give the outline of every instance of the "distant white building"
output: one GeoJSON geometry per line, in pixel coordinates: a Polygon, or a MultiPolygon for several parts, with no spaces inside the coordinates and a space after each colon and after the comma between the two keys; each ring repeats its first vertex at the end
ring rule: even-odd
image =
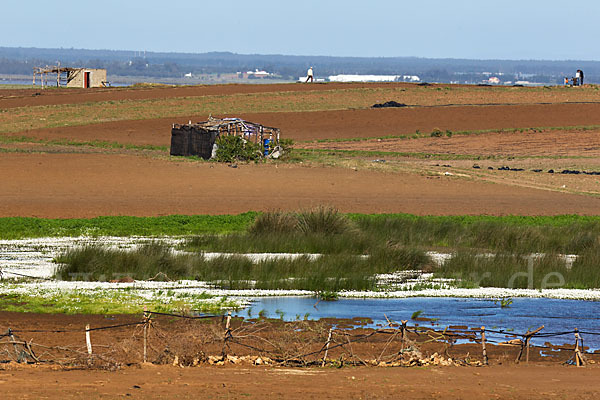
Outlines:
{"type": "Polygon", "coordinates": [[[328,76],[329,81],[334,82],[392,82],[400,80],[402,76],[396,75],[347,75],[341,74],[341,75],[328,76]]]}
{"type": "Polygon", "coordinates": [[[500,84],[500,79],[497,77],[491,77],[488,79],[488,83],[491,84],[500,84]]]}
{"type": "Polygon", "coordinates": [[[271,75],[272,74],[267,72],[267,71],[255,69],[255,71],[248,71],[245,73],[249,76],[253,76],[258,78],[262,78],[267,77],[271,75]]]}
{"type": "Polygon", "coordinates": [[[420,82],[420,77],[415,75],[403,75],[402,78],[403,81],[408,82],[420,82]]]}
{"type": "Polygon", "coordinates": [[[273,74],[266,71],[262,70],[255,69],[254,71],[236,72],[236,74],[238,78],[247,79],[251,77],[252,78],[265,78],[273,75],[273,74]]]}
{"type": "MultiPolygon", "coordinates": [[[[302,76],[298,78],[297,82],[301,82],[303,83],[307,81],[308,77],[309,76],[302,76]]],[[[313,82],[324,82],[327,81],[323,78],[319,78],[313,77],[313,82]]]]}

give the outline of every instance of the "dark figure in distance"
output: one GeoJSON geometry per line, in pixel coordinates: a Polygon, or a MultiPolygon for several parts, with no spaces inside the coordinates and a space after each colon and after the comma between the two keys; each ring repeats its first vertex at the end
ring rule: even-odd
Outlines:
{"type": "Polygon", "coordinates": [[[577,71],[579,78],[579,86],[583,86],[584,82],[584,74],[582,70],[577,70],[577,71]]]}

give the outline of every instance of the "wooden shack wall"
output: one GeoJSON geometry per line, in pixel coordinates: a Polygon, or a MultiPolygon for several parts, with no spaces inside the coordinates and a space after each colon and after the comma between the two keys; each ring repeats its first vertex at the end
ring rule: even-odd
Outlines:
{"type": "Polygon", "coordinates": [[[198,156],[207,159],[211,158],[213,146],[216,140],[217,132],[205,130],[201,128],[193,127],[186,125],[172,128],[172,130],[170,154],[177,156],[198,156]]]}

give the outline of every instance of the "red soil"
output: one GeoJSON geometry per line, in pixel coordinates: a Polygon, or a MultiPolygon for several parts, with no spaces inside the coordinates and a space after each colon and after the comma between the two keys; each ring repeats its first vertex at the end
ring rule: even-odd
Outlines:
{"type": "MultiPolygon", "coordinates": [[[[78,369],[64,370],[55,365],[28,366],[14,363],[0,365],[0,390],[4,398],[48,398],[52,399],[129,397],[136,398],[288,398],[292,399],[323,398],[438,398],[451,399],[509,398],[514,399],[547,398],[596,398],[600,387],[598,379],[600,370],[595,363],[584,368],[568,367],[560,363],[571,354],[564,354],[561,359],[535,357],[530,364],[514,364],[514,358],[518,349],[487,346],[491,365],[487,367],[434,367],[406,368],[398,367],[290,368],[241,365],[212,366],[202,363],[196,367],[178,367],[167,365],[138,364],[140,360],[141,327],[128,326],[109,330],[91,331],[91,339],[95,354],[106,354],[123,362],[128,360],[134,365],[115,371],[78,369]]],[[[23,314],[2,312],[0,316],[0,325],[5,333],[7,328],[37,330],[67,330],[59,333],[17,332],[17,338],[46,346],[60,346],[86,352],[84,328],[87,323],[93,328],[141,321],[141,315],[115,316],[23,314]]],[[[189,347],[179,347],[193,354],[200,348],[207,351],[206,355],[219,354],[221,343],[203,344],[203,335],[210,327],[179,320],[157,318],[153,326],[166,333],[190,332],[189,347]]],[[[379,341],[366,343],[357,342],[353,344],[353,352],[358,357],[372,353],[379,354],[381,347],[390,345],[387,336],[379,341]]],[[[156,343],[156,336],[149,335],[149,350],[153,358],[164,349],[167,343],[156,343]]],[[[469,345],[459,345],[447,350],[454,359],[464,359],[469,345]]],[[[38,356],[52,360],[53,351],[34,346],[38,356]]],[[[277,330],[266,326],[261,334],[278,341],[277,330]]],[[[480,345],[471,345],[469,353],[473,359],[479,359],[480,345]]],[[[248,349],[238,347],[230,349],[235,354],[247,354],[248,349]]],[[[443,344],[429,343],[418,346],[437,346],[439,354],[443,354],[443,344]]],[[[171,351],[177,352],[177,346],[169,341],[171,351]]],[[[73,352],[61,353],[71,360],[73,352]]],[[[85,364],[85,354],[78,362],[85,364]]],[[[1,359],[10,359],[7,353],[1,359]]],[[[170,341],[168,334],[163,340],[170,341]]]]}
{"type": "MultiPolygon", "coordinates": [[[[51,105],[90,102],[128,100],[137,100],[214,95],[226,95],[242,93],[295,92],[348,89],[364,87],[364,84],[352,83],[337,83],[302,85],[303,84],[260,84],[256,85],[246,84],[209,85],[170,87],[172,86],[157,87],[111,88],[79,89],[57,90],[53,88],[45,90],[40,89],[6,89],[0,90],[0,108],[10,108],[27,106],[51,105]]],[[[369,88],[386,87],[415,87],[415,84],[399,83],[377,83],[369,84],[369,88]]]]}
{"type": "Polygon", "coordinates": [[[262,399],[268,398],[307,399],[339,398],[352,399],[395,399],[399,398],[422,399],[436,398],[445,399],[466,399],[503,398],[507,399],[560,398],[596,399],[600,389],[598,368],[581,368],[533,364],[516,366],[511,365],[482,368],[447,367],[413,368],[366,368],[320,369],[316,368],[298,369],[263,367],[195,367],[183,368],[168,366],[145,366],[141,368],[131,367],[115,372],[78,370],[66,371],[56,371],[45,368],[28,367],[0,371],[0,387],[5,398],[47,398],[51,399],[110,398],[120,397],[146,399],[183,398],[239,398],[262,399]]]}
{"type": "MultiPolygon", "coordinates": [[[[394,109],[375,109],[313,112],[303,113],[297,112],[236,114],[235,116],[266,125],[282,128],[282,137],[299,141],[327,139],[380,137],[390,135],[413,135],[417,129],[423,133],[430,133],[434,128],[452,131],[577,126],[600,125],[600,104],[554,104],[550,105],[425,107],[394,109]]],[[[101,140],[132,144],[148,144],[168,146],[170,142],[170,131],[172,123],[183,123],[206,120],[208,115],[191,115],[190,116],[145,120],[119,121],[93,125],[34,130],[15,134],[47,139],[66,138],[79,141],[101,140]]],[[[477,137],[468,140],[478,141],[477,137]]]]}
{"type": "Polygon", "coordinates": [[[143,216],[177,214],[224,214],[244,212],[250,210],[292,210],[330,203],[345,212],[379,213],[402,212],[418,214],[484,214],[499,215],[512,214],[535,215],[570,214],[600,214],[600,199],[540,190],[479,182],[447,176],[437,177],[339,168],[307,167],[300,165],[240,165],[236,168],[205,163],[168,161],[137,156],[90,154],[16,154],[3,154],[0,160],[0,180],[4,183],[0,197],[0,216],[73,217],[90,217],[102,215],[130,215],[143,216]]]}
{"type": "Polygon", "coordinates": [[[417,140],[395,139],[375,139],[360,141],[313,143],[304,143],[298,145],[303,148],[315,149],[363,150],[374,151],[415,153],[444,154],[459,154],[481,156],[533,156],[600,157],[600,128],[592,130],[525,130],[521,132],[490,132],[483,134],[459,135],[423,138],[417,140]]]}

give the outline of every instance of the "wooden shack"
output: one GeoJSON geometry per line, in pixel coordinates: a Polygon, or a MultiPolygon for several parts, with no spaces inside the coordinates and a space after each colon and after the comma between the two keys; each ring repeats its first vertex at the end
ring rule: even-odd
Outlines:
{"type": "Polygon", "coordinates": [[[224,118],[222,119],[210,117],[206,122],[182,124],[173,124],[171,134],[171,143],[170,154],[177,156],[198,156],[208,160],[213,157],[216,150],[215,145],[216,139],[221,135],[232,135],[239,136],[247,140],[261,145],[264,152],[268,155],[270,150],[274,149],[279,145],[280,133],[279,129],[265,126],[237,118],[224,118]]]}

